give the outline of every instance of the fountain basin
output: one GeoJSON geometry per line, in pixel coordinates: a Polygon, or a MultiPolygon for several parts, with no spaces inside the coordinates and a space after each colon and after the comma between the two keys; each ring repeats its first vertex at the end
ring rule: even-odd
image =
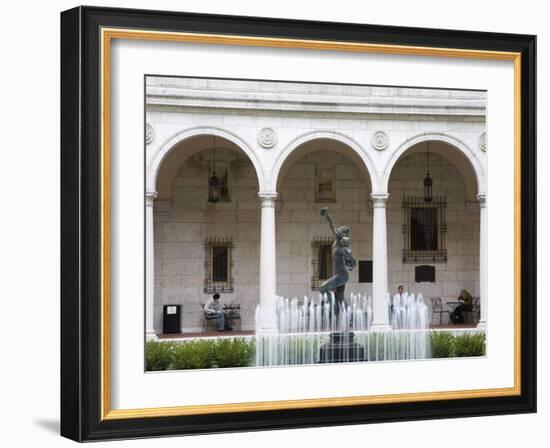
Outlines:
{"type": "Polygon", "coordinates": [[[368,359],[365,352],[365,348],[354,340],[354,332],[334,332],[330,334],[330,341],[320,347],[319,356],[319,363],[327,363],[354,362],[367,361],[368,359]]]}

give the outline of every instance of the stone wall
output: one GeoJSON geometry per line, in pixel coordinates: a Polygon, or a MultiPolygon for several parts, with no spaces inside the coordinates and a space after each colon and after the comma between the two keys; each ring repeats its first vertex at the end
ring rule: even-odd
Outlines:
{"type": "MultiPolygon", "coordinates": [[[[203,244],[206,237],[232,237],[234,244],[234,293],[224,293],[221,300],[225,303],[233,301],[240,303],[243,329],[254,329],[254,310],[259,300],[260,213],[257,180],[252,164],[242,154],[230,163],[230,184],[231,202],[207,203],[208,165],[196,154],[181,167],[172,185],[172,201],[156,201],[155,209],[155,329],[160,332],[162,325],[162,305],[167,304],[182,304],[182,326],[187,332],[200,330],[203,316],[201,306],[211,295],[203,293],[205,249],[203,244]]],[[[311,243],[314,238],[331,236],[330,229],[319,213],[321,207],[328,206],[336,225],[345,224],[350,227],[353,253],[357,260],[372,260],[372,211],[369,182],[355,164],[342,154],[320,149],[301,158],[288,169],[280,185],[276,211],[277,263],[277,294],[292,298],[318,294],[311,287],[313,249],[311,243]],[[316,168],[320,166],[335,166],[336,202],[320,203],[315,201],[316,168]]],[[[403,220],[401,202],[404,195],[422,195],[422,181],[425,174],[425,154],[412,154],[398,162],[391,174],[387,214],[388,238],[389,288],[393,294],[401,283],[408,291],[446,300],[455,299],[463,287],[475,296],[479,295],[479,204],[466,202],[463,179],[457,169],[445,159],[435,154],[430,156],[430,171],[434,180],[434,195],[447,197],[447,229],[446,243],[448,258],[447,263],[436,263],[436,283],[414,283],[414,268],[419,263],[402,263],[403,234],[402,229],[403,220]]],[[[372,283],[358,283],[358,268],[352,274],[347,290],[371,295],[372,283]]]]}
{"type": "Polygon", "coordinates": [[[187,331],[199,331],[203,321],[202,306],[212,295],[203,293],[205,251],[204,242],[207,237],[231,237],[234,243],[233,260],[234,293],[221,293],[221,303],[239,302],[242,307],[243,328],[253,328],[255,306],[258,302],[260,217],[257,180],[252,164],[242,154],[229,164],[229,182],[231,201],[212,204],[207,201],[209,169],[208,164],[201,160],[200,154],[189,159],[180,169],[172,185],[172,201],[159,201],[155,203],[155,329],[160,332],[162,328],[162,308],[164,304],[182,304],[182,327],[187,331]]]}
{"type": "MultiPolygon", "coordinates": [[[[302,158],[293,166],[282,185],[277,216],[277,269],[278,293],[286,297],[301,297],[317,293],[311,291],[312,262],[313,252],[310,244],[315,237],[330,236],[330,230],[319,214],[320,208],[327,205],[336,223],[349,225],[351,232],[352,250],[356,260],[372,260],[372,210],[369,185],[359,174],[357,167],[348,159],[340,154],[323,151],[302,158]],[[332,164],[336,165],[336,203],[315,203],[315,164],[332,164]]],[[[391,175],[387,213],[388,251],[388,284],[391,294],[396,293],[398,285],[403,285],[405,290],[428,297],[440,297],[443,301],[456,299],[463,287],[475,296],[479,296],[479,203],[466,201],[463,179],[455,167],[442,157],[432,154],[430,158],[430,170],[434,183],[434,195],[445,196],[447,200],[446,216],[448,229],[446,234],[447,262],[435,263],[426,262],[406,263],[402,262],[403,237],[402,226],[403,222],[402,199],[405,195],[410,196],[423,195],[422,182],[425,176],[426,154],[414,154],[400,160],[391,175]],[[427,264],[436,267],[436,283],[415,283],[415,266],[427,264]]],[[[358,268],[351,273],[347,290],[372,295],[372,283],[358,283],[358,268]]]]}
{"type": "MultiPolygon", "coordinates": [[[[434,181],[433,188],[433,196],[445,196],[447,201],[446,220],[447,224],[446,245],[448,256],[447,262],[435,263],[426,262],[410,263],[402,263],[403,235],[402,229],[403,221],[402,200],[404,196],[423,196],[422,181],[426,174],[426,153],[417,153],[404,158],[398,162],[391,174],[389,186],[389,196],[387,208],[388,258],[389,271],[388,276],[388,286],[393,295],[399,285],[403,285],[406,291],[423,294],[425,298],[432,297],[440,297],[443,301],[456,299],[463,288],[468,290],[474,296],[479,296],[479,202],[466,202],[464,181],[457,169],[444,158],[434,154],[430,154],[430,174],[434,181]],[[436,283],[415,283],[415,266],[428,264],[436,267],[436,283]]],[[[468,182],[476,182],[473,178],[468,182]]]]}
{"type": "MultiPolygon", "coordinates": [[[[318,295],[311,288],[311,279],[313,272],[312,260],[313,256],[312,242],[315,238],[332,236],[328,223],[320,215],[320,208],[327,206],[336,226],[344,224],[350,226],[351,245],[352,253],[357,260],[372,260],[372,209],[370,205],[370,185],[356,165],[341,153],[320,150],[303,157],[292,166],[281,184],[277,212],[277,273],[278,293],[285,297],[302,299],[304,295],[318,295]],[[321,166],[333,165],[335,169],[336,202],[324,203],[316,202],[316,167],[321,166]]],[[[358,283],[358,268],[351,273],[347,290],[372,294],[372,284],[358,283]]]]}

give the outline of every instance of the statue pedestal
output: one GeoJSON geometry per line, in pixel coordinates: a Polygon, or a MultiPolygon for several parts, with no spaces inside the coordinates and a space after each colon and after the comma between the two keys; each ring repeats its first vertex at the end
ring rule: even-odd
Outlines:
{"type": "Polygon", "coordinates": [[[354,332],[335,332],[330,334],[330,341],[320,347],[319,363],[326,363],[353,362],[367,361],[368,359],[363,346],[354,341],[354,332]]]}

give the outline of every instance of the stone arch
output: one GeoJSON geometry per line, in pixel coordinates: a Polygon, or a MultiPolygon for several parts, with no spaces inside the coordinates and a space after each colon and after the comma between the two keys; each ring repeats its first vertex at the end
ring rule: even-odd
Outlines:
{"type": "Polygon", "coordinates": [[[274,163],[269,182],[269,188],[273,191],[277,191],[277,186],[280,179],[283,166],[290,160],[295,151],[307,143],[316,140],[328,140],[341,143],[350,149],[345,155],[349,157],[351,155],[352,160],[356,163],[360,163],[360,167],[368,174],[368,178],[371,184],[371,191],[377,191],[377,178],[374,163],[366,151],[353,139],[341,133],[332,131],[315,131],[300,136],[291,141],[277,157],[274,163]]]}
{"type": "MultiPolygon", "coordinates": [[[[165,141],[154,155],[147,168],[147,172],[146,187],[147,191],[157,191],[157,181],[159,171],[167,156],[179,145],[186,141],[196,137],[207,136],[213,136],[220,137],[232,143],[246,155],[253,165],[257,178],[259,191],[262,191],[265,184],[263,171],[259,160],[257,156],[248,144],[242,139],[236,135],[226,130],[216,127],[204,127],[202,126],[180,131],[165,141]]],[[[187,155],[186,159],[202,149],[200,147],[197,151],[191,152],[187,155]]]]}
{"type": "Polygon", "coordinates": [[[455,137],[442,133],[423,133],[406,140],[394,151],[385,166],[380,184],[382,191],[387,192],[392,171],[403,155],[416,145],[423,142],[431,141],[444,143],[453,150],[440,154],[455,166],[461,174],[465,182],[466,195],[469,200],[475,200],[478,194],[485,194],[486,190],[486,173],[476,155],[465,143],[455,137]],[[466,182],[469,174],[473,174],[475,181],[475,189],[470,183],[466,182]]]}

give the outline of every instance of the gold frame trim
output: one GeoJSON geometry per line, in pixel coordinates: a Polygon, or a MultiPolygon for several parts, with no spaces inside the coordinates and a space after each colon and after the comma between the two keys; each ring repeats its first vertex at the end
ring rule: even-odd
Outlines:
{"type": "Polygon", "coordinates": [[[133,29],[101,28],[101,198],[101,337],[100,341],[101,347],[101,420],[110,420],[254,411],[296,409],[421,401],[513,396],[521,394],[521,305],[520,301],[521,287],[521,67],[521,53],[447,48],[408,46],[328,41],[205,34],[150,31],[133,29]],[[112,39],[122,39],[263,47],[306,49],[325,51],[362,52],[437,57],[450,57],[514,61],[514,67],[514,265],[515,279],[514,298],[514,387],[504,388],[402,394],[252,402],[209,405],[196,405],[116,410],[110,408],[110,283],[110,52],[112,39]]]}

